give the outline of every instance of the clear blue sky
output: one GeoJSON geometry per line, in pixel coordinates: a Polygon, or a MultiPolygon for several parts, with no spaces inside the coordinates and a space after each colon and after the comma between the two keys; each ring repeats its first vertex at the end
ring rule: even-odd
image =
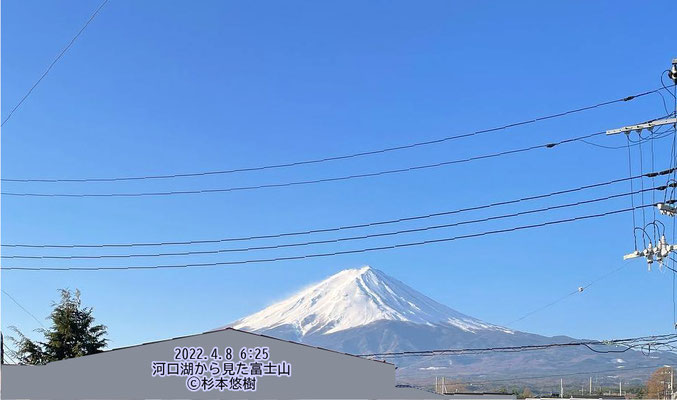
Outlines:
{"type": "MultiPolygon", "coordinates": [[[[112,0],[5,126],[2,133],[2,177],[56,177],[115,176],[223,169],[342,154],[425,140],[535,117],[616,98],[658,87],[660,74],[677,54],[674,42],[675,2],[509,2],[390,1],[294,2],[177,2],[112,0]]],[[[2,272],[2,287],[39,318],[47,317],[59,287],[79,288],[98,320],[108,326],[112,347],[203,331],[238,319],[342,269],[369,264],[460,311],[493,323],[506,323],[622,265],[622,255],[632,249],[630,215],[625,215],[497,236],[392,251],[268,264],[200,269],[133,272],[2,272]]],[[[427,213],[541,193],[628,176],[627,152],[572,143],[555,149],[405,174],[301,187],[198,196],[118,199],[59,199],[2,197],[2,243],[87,243],[206,239],[331,226],[427,213]]],[[[653,118],[664,112],[660,97],[653,95],[629,103],[466,140],[354,160],[265,172],[169,181],[104,184],[3,184],[2,191],[127,191],[219,187],[327,177],[434,162],[549,142],[653,118]]],[[[672,275],[655,271],[649,274],[644,263],[636,261],[585,291],[517,324],[515,328],[540,334],[595,338],[663,333],[672,331],[672,275]]],[[[98,6],[99,1],[8,1],[2,3],[2,114],[3,118],[98,6]]],[[[312,250],[336,250],[446,236],[541,221],[543,215],[513,220],[365,242],[319,247],[312,250]]],[[[180,263],[305,253],[302,249],[244,255],[129,260],[129,264],[180,263]]],[[[40,326],[3,294],[2,329],[15,325],[27,332],[40,326]]],[[[496,211],[503,212],[627,191],[622,185],[496,211]]],[[[552,219],[630,206],[625,199],[547,214],[552,219]]],[[[4,265],[75,266],[95,263],[4,260],[4,265]]],[[[402,225],[413,227],[485,215],[478,213],[402,225]]],[[[622,137],[593,139],[608,145],[623,145],[622,137]]],[[[669,151],[665,142],[656,150],[664,157],[669,151]]],[[[96,264],[124,265],[124,260],[96,264]]]]}

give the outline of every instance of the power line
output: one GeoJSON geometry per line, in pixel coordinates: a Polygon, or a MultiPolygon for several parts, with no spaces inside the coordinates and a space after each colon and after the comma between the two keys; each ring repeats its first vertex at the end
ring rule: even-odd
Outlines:
{"type": "MultiPolygon", "coordinates": [[[[97,255],[17,255],[3,256],[4,259],[104,259],[150,257],[158,257],[217,254],[277,249],[335,243],[358,240],[399,235],[453,227],[527,215],[600,202],[636,194],[640,191],[623,193],[602,197],[524,211],[444,224],[386,232],[330,239],[273,245],[238,248],[160,253],[113,254],[97,255]]],[[[667,186],[653,187],[644,189],[644,191],[665,190],[667,186]]],[[[675,182],[672,187],[677,187],[675,182]]]]}
{"type": "Polygon", "coordinates": [[[624,371],[631,371],[636,370],[657,368],[665,366],[665,364],[657,364],[659,365],[644,366],[628,368],[620,368],[603,370],[557,374],[534,376],[525,376],[501,379],[466,381],[454,382],[454,384],[481,384],[499,382],[507,382],[512,381],[551,378],[556,378],[581,375],[593,375],[601,373],[607,373],[612,372],[621,373],[624,371]]]}
{"type": "Polygon", "coordinates": [[[601,187],[645,177],[650,177],[654,174],[659,175],[668,175],[677,169],[672,167],[670,169],[606,181],[553,192],[475,206],[414,216],[349,225],[288,232],[240,237],[181,241],[150,242],[89,244],[34,244],[18,243],[2,244],[2,247],[21,248],[101,248],[171,246],[178,245],[211,244],[218,243],[267,239],[316,234],[371,227],[425,219],[485,209],[528,201],[547,198],[554,196],[572,193],[589,189],[601,187]]]}
{"type": "Polygon", "coordinates": [[[627,266],[627,264],[623,264],[621,267],[617,268],[602,276],[601,276],[585,285],[565,295],[534,310],[529,312],[505,325],[508,327],[527,318],[532,315],[553,306],[558,303],[572,296],[582,292],[597,282],[619,271],[627,266]]]}
{"type": "Polygon", "coordinates": [[[13,353],[5,343],[3,341],[2,346],[4,347],[4,351],[3,355],[8,358],[16,365],[20,364],[14,359],[14,358],[9,355],[9,353],[13,353]]]}
{"type": "Polygon", "coordinates": [[[24,102],[47,75],[54,66],[71,47],[88,26],[98,14],[103,7],[107,4],[108,0],[104,0],[95,11],[83,26],[71,40],[67,45],[57,56],[40,77],[20,100],[11,110],[7,116],[0,125],[0,126],[4,126],[6,122],[10,119],[13,114],[24,102]]]}
{"type": "MultiPolygon", "coordinates": [[[[627,266],[627,264],[623,264],[622,266],[607,273],[601,276],[590,282],[586,285],[571,292],[532,311],[528,312],[522,316],[502,326],[508,328],[518,322],[527,318],[536,313],[553,306],[558,303],[576,294],[580,293],[593,285],[598,282],[619,271],[627,266]]],[[[468,343],[469,344],[475,343],[481,339],[481,337],[478,337],[468,343]]]]}
{"type": "Polygon", "coordinates": [[[44,328],[46,328],[42,322],[33,314],[16,300],[13,296],[3,289],[2,288],[2,293],[9,297],[14,303],[30,316],[44,328]]]}
{"type": "Polygon", "coordinates": [[[268,184],[222,188],[176,191],[152,192],[112,193],[42,193],[20,192],[2,192],[2,195],[25,197],[55,197],[78,198],[125,197],[167,196],[172,195],[205,194],[255,190],[262,189],[287,187],[332,182],[381,176],[427,169],[493,158],[545,148],[552,148],[559,145],[578,141],[582,139],[605,134],[605,130],[577,137],[562,140],[558,142],[549,143],[471,157],[409,167],[397,169],[385,170],[369,173],[356,174],[336,177],[268,184]]]}
{"type": "Polygon", "coordinates": [[[437,243],[449,242],[463,239],[474,238],[490,235],[517,231],[590,219],[599,218],[631,211],[636,208],[653,207],[653,203],[630,208],[620,209],[612,211],[538,223],[534,224],[494,230],[477,233],[419,241],[341,251],[307,254],[303,255],[280,257],[204,263],[139,266],[122,266],[112,267],[108,266],[76,267],[32,267],[4,266],[2,270],[9,271],[13,270],[22,271],[101,271],[132,270],[177,269],[201,267],[207,267],[264,263],[305,259],[362,253],[425,245],[437,243]]]}
{"type": "Polygon", "coordinates": [[[654,341],[662,341],[656,344],[670,343],[677,339],[677,334],[667,334],[665,335],[658,335],[620,339],[604,340],[594,340],[570,342],[562,342],[531,345],[507,346],[479,348],[464,348],[411,351],[388,352],[363,354],[357,355],[361,357],[388,357],[411,356],[430,356],[460,354],[474,354],[490,352],[516,352],[538,350],[543,350],[561,347],[573,347],[582,346],[589,348],[596,345],[601,346],[629,346],[626,350],[648,342],[653,344],[654,341]]]}
{"type": "Polygon", "coordinates": [[[548,149],[563,144],[576,142],[588,138],[606,134],[606,130],[581,136],[565,139],[559,141],[499,152],[429,164],[417,165],[417,166],[366,173],[327,178],[279,183],[234,187],[176,191],[150,192],[116,193],[43,193],[21,192],[2,192],[3,195],[23,197],[50,197],[83,198],[128,197],[166,196],[175,195],[208,194],[286,187],[323,183],[382,176],[415,171],[494,158],[544,148],[548,149]]]}
{"type": "MultiPolygon", "coordinates": [[[[626,135],[626,144],[628,152],[628,156],[629,176],[633,176],[632,169],[632,162],[631,155],[630,142],[629,135],[626,135]]],[[[637,247],[636,225],[637,227],[636,220],[635,212],[633,209],[632,215],[633,235],[634,245],[634,249],[637,250],[638,245],[637,247]]],[[[634,179],[630,179],[630,187],[632,192],[634,190],[633,183],[634,179]]],[[[631,196],[631,204],[634,209],[634,196],[631,196]]],[[[641,141],[639,144],[641,145],[641,141]]],[[[640,170],[640,174],[642,173],[640,170]]]]}
{"type": "Polygon", "coordinates": [[[41,178],[2,178],[2,181],[13,182],[39,182],[46,183],[69,182],[106,182],[139,180],[164,179],[190,177],[248,172],[290,167],[348,159],[379,154],[441,143],[454,140],[531,124],[538,122],[581,112],[616,103],[625,102],[658,92],[663,88],[656,89],[593,105],[570,110],[558,113],[491,128],[426,141],[416,142],[404,145],[383,148],[374,150],[329,157],[252,167],[223,170],[159,175],[134,176],[103,178],[57,178],[53,179],[41,178]]]}

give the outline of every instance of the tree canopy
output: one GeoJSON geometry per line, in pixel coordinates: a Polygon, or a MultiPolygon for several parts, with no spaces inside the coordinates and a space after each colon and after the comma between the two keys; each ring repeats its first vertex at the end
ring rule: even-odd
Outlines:
{"type": "Polygon", "coordinates": [[[666,367],[661,367],[655,370],[650,377],[647,383],[647,394],[648,398],[655,399],[661,399],[670,398],[669,391],[669,386],[672,370],[672,368],[665,366],[666,367]]]}
{"type": "Polygon", "coordinates": [[[28,364],[44,364],[48,362],[87,355],[101,352],[105,347],[107,343],[105,336],[107,332],[106,326],[94,323],[93,311],[92,307],[83,307],[81,303],[80,291],[76,289],[74,293],[67,289],[60,289],[61,301],[52,304],[53,308],[49,318],[52,324],[50,328],[37,330],[44,335],[44,341],[34,341],[30,339],[15,327],[11,328],[17,333],[18,338],[14,340],[17,348],[16,353],[19,363],[28,364]]]}

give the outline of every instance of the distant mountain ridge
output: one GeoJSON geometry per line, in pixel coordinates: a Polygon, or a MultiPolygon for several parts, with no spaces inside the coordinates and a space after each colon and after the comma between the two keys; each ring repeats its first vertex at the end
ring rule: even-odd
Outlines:
{"type": "MultiPolygon", "coordinates": [[[[482,321],[445,306],[378,270],[365,265],[361,268],[344,270],[281,301],[229,325],[234,328],[354,354],[363,354],[402,351],[530,345],[576,340],[565,336],[549,337],[517,331],[482,321]]],[[[392,359],[398,366],[398,378],[404,381],[426,380],[432,375],[497,377],[518,376],[530,372],[534,373],[552,372],[574,374],[584,371],[606,370],[632,378],[642,378],[651,372],[650,366],[660,362],[677,364],[677,356],[671,353],[645,355],[637,351],[601,354],[582,348],[557,348],[543,351],[424,357],[409,357],[392,359]],[[628,365],[639,368],[626,369],[628,365]]]]}

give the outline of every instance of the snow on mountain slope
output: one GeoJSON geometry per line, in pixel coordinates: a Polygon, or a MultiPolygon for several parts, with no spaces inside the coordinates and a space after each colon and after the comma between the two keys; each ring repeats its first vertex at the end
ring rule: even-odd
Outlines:
{"type": "Polygon", "coordinates": [[[486,323],[458,312],[431,299],[401,282],[376,269],[366,266],[359,269],[350,269],[342,271],[317,284],[263,310],[231,324],[233,328],[260,332],[282,327],[291,327],[299,337],[311,334],[330,334],[370,324],[379,321],[397,321],[430,326],[452,326],[467,332],[490,331],[512,332],[504,328],[486,323]]]}
{"type": "MultiPolygon", "coordinates": [[[[549,337],[512,330],[490,324],[460,313],[431,299],[397,280],[373,268],[364,267],[359,269],[344,270],[282,301],[231,324],[232,327],[306,344],[353,354],[364,354],[403,351],[533,345],[560,342],[572,342],[574,338],[563,336],[549,337]]],[[[550,374],[576,374],[582,371],[608,370],[615,371],[628,365],[639,366],[638,370],[627,369],[625,376],[646,379],[651,369],[640,369],[648,365],[677,364],[677,356],[669,352],[657,353],[649,357],[638,351],[624,351],[621,363],[616,353],[605,354],[595,353],[585,348],[554,348],[542,351],[499,353],[459,354],[430,357],[395,357],[387,360],[397,364],[397,378],[403,382],[432,382],[432,375],[441,375],[481,379],[550,374]]]]}

